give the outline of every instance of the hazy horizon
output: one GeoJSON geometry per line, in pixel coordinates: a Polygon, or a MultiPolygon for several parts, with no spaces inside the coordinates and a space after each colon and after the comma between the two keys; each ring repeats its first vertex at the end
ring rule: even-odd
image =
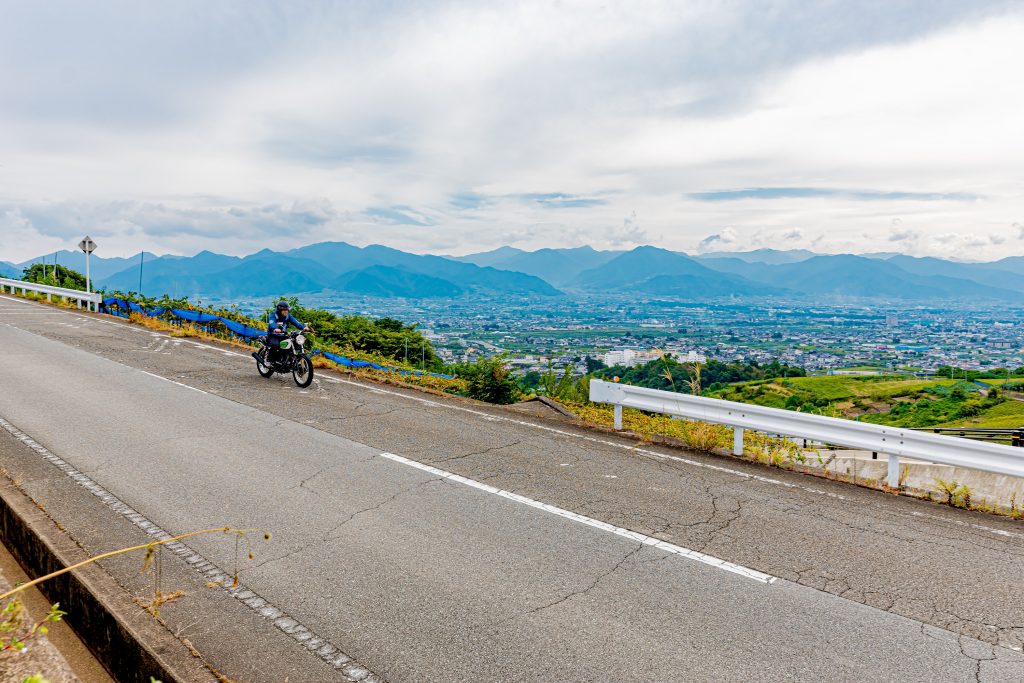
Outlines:
{"type": "MultiPolygon", "coordinates": [[[[411,249],[401,249],[395,246],[378,242],[369,242],[365,244],[357,244],[340,240],[325,240],[306,244],[298,244],[276,248],[266,246],[243,252],[231,253],[205,249],[184,253],[165,252],[161,253],[145,249],[147,256],[151,254],[157,257],[168,256],[190,258],[206,251],[223,255],[244,258],[267,249],[281,254],[292,250],[329,242],[344,242],[358,248],[380,246],[419,255],[430,255],[455,258],[460,258],[508,247],[520,249],[511,245],[501,245],[481,251],[477,250],[460,253],[444,253],[411,249]]],[[[576,249],[589,247],[599,251],[629,251],[641,247],[652,247],[682,253],[694,258],[711,257],[720,254],[748,253],[758,251],[777,251],[781,252],[806,251],[815,256],[830,256],[843,255],[866,256],[882,254],[890,254],[911,255],[895,251],[827,252],[823,251],[805,250],[800,248],[780,249],[769,247],[759,247],[748,249],[725,249],[701,252],[670,249],[659,244],[643,243],[624,248],[614,249],[599,249],[587,244],[581,244],[562,247],[540,247],[520,250],[530,253],[545,249],[576,249]]],[[[100,246],[92,255],[105,259],[138,257],[142,250],[124,251],[113,254],[106,253],[100,246]]],[[[0,251],[0,260],[16,264],[32,262],[51,257],[54,252],[40,254],[24,259],[16,260],[8,258],[0,251]]],[[[939,257],[953,262],[964,263],[978,262],[982,263],[987,261],[949,257],[939,257]]],[[[55,251],[77,251],[77,245],[71,245],[55,251]]],[[[990,261],[996,261],[1006,257],[1024,254],[1006,254],[990,261]]]]}

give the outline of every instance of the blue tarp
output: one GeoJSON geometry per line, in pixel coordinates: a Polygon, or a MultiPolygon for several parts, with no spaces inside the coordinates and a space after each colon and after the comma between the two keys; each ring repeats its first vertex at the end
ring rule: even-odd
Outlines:
{"type": "MultiPolygon", "coordinates": [[[[231,332],[244,338],[251,339],[264,335],[265,331],[209,313],[172,308],[159,307],[149,310],[133,302],[114,297],[110,297],[103,300],[104,307],[116,306],[121,312],[134,311],[154,318],[166,312],[177,318],[197,323],[220,322],[231,332]]],[[[429,373],[386,367],[372,362],[344,357],[325,351],[314,350],[313,353],[322,355],[340,366],[359,368],[369,367],[373,369],[405,375],[426,376],[453,379],[452,375],[429,373]]]]}
{"type": "Polygon", "coordinates": [[[224,320],[218,315],[196,311],[172,308],[171,313],[176,317],[193,322],[202,323],[224,320]]]}
{"type": "Polygon", "coordinates": [[[255,328],[221,317],[220,320],[225,326],[229,330],[238,335],[247,338],[255,338],[263,335],[266,331],[255,328]]]}
{"type": "Polygon", "coordinates": [[[313,353],[322,355],[337,364],[346,367],[353,367],[357,368],[368,367],[379,370],[396,373],[403,375],[410,375],[435,377],[449,379],[453,379],[455,376],[433,373],[427,373],[420,371],[413,371],[382,366],[378,364],[363,360],[353,359],[341,356],[325,351],[314,350],[313,353]]]}

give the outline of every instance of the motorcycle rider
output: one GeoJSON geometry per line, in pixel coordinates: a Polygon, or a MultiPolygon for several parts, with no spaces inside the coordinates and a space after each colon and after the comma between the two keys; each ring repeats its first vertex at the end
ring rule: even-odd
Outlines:
{"type": "MultiPolygon", "coordinates": [[[[267,344],[268,348],[267,363],[274,363],[279,359],[281,341],[287,338],[287,330],[289,325],[294,326],[304,332],[312,332],[312,329],[302,323],[290,314],[290,308],[287,301],[282,300],[276,305],[275,312],[271,314],[267,332],[267,344]]],[[[257,353],[253,352],[253,357],[257,358],[257,353]]]]}

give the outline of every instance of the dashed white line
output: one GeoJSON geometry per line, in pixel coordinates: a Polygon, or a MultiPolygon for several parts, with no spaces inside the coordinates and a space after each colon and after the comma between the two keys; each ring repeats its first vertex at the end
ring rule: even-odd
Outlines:
{"type": "Polygon", "coordinates": [[[775,583],[777,577],[712,556],[633,531],[607,523],[517,494],[501,489],[422,463],[390,453],[381,453],[381,457],[424,471],[449,481],[461,484],[491,494],[582,524],[637,542],[653,547],[668,553],[686,558],[766,584],[775,583]]]}
{"type": "MultiPolygon", "coordinates": [[[[231,581],[233,575],[223,570],[181,541],[169,541],[163,546],[183,559],[186,565],[207,578],[209,585],[218,584],[229,594],[286,634],[312,654],[334,668],[345,680],[354,683],[358,681],[379,683],[382,679],[348,656],[339,648],[304,624],[246,586],[231,581]]],[[[5,430],[99,499],[109,508],[127,519],[153,539],[167,541],[173,536],[157,525],[85,474],[51,452],[5,419],[0,418],[0,428],[5,430]]]]}

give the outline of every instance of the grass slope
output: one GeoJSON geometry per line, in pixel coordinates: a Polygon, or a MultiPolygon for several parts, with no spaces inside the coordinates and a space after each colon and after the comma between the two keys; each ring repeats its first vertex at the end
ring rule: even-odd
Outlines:
{"type": "Polygon", "coordinates": [[[945,426],[952,427],[1024,427],[1024,402],[1003,397],[995,399],[985,397],[976,384],[950,379],[929,380],[907,379],[896,376],[859,377],[829,376],[825,377],[805,377],[734,384],[708,395],[719,398],[770,407],[802,411],[896,426],[909,427],[945,426]]]}

